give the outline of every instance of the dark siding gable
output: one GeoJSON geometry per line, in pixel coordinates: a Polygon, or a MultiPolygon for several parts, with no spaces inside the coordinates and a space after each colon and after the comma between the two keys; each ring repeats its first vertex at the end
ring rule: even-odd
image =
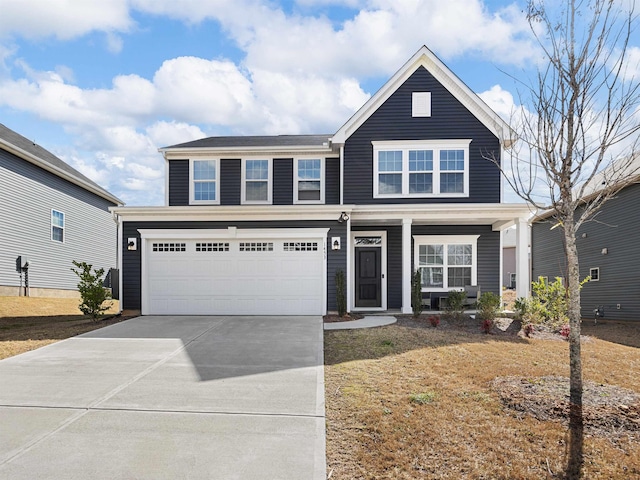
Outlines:
{"type": "Polygon", "coordinates": [[[348,140],[345,145],[345,203],[365,204],[382,203],[495,203],[500,201],[500,173],[494,164],[482,156],[490,153],[500,156],[500,145],[498,139],[474,116],[441,84],[424,68],[420,67],[410,77],[384,104],[380,106],[348,140]],[[373,152],[372,141],[393,140],[424,140],[465,139],[472,139],[470,146],[470,196],[465,198],[387,199],[373,199],[373,152]],[[412,104],[412,92],[431,91],[432,105],[432,116],[413,118],[411,110],[412,104]]]}

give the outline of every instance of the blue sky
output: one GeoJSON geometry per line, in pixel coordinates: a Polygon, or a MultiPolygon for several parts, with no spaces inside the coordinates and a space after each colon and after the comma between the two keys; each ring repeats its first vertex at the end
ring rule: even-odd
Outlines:
{"type": "Polygon", "coordinates": [[[164,199],[164,161],[156,148],[211,135],[326,133],[334,132],[425,43],[467,84],[504,117],[514,108],[515,84],[505,72],[518,76],[531,75],[530,67],[540,58],[522,11],[524,2],[465,0],[284,0],[93,0],[0,0],[0,122],[42,145],[131,205],[160,205],[164,199]]]}

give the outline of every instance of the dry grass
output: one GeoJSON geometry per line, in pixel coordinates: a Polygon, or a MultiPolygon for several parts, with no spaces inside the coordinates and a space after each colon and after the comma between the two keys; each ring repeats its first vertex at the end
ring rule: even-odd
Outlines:
{"type": "Polygon", "coordinates": [[[116,301],[107,313],[107,318],[97,321],[83,315],[78,309],[79,299],[31,297],[0,297],[0,359],[5,358],[38,348],[48,344],[121,321],[126,317],[112,317],[118,310],[116,301]]]}
{"type": "MultiPolygon", "coordinates": [[[[419,328],[412,322],[402,322],[398,325],[366,330],[325,332],[325,368],[327,435],[327,465],[332,479],[405,479],[428,478],[524,479],[563,478],[568,458],[568,435],[566,426],[559,420],[542,421],[505,407],[498,392],[492,388],[491,382],[498,377],[524,377],[534,383],[545,376],[568,376],[568,344],[560,340],[524,339],[514,335],[485,335],[461,329],[419,328]],[[431,401],[421,403],[411,400],[424,393],[431,401]]],[[[585,331],[594,336],[583,342],[583,363],[585,380],[608,386],[619,386],[640,394],[640,325],[599,325],[595,327],[585,324],[585,331]]],[[[584,478],[597,479],[640,478],[640,449],[637,432],[621,431],[600,435],[587,431],[584,440],[584,478]]]]}

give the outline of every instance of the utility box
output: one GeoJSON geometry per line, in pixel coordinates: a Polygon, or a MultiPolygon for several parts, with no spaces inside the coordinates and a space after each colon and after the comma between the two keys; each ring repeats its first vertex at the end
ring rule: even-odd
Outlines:
{"type": "Polygon", "coordinates": [[[16,271],[20,272],[24,270],[27,270],[29,266],[29,260],[27,256],[18,256],[16,260],[16,271]]]}

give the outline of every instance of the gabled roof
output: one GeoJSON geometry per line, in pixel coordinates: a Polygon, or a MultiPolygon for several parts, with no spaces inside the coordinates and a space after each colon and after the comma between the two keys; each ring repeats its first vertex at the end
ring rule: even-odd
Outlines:
{"type": "Polygon", "coordinates": [[[47,150],[0,123],[0,148],[9,152],[29,162],[93,193],[117,205],[124,205],[123,201],[113,195],[93,181],[76,170],[59,158],[47,150]]]}
{"type": "Polygon", "coordinates": [[[515,133],[504,120],[500,117],[448,68],[437,57],[434,53],[424,45],[404,64],[402,68],[373,95],[336,133],[331,140],[336,144],[343,144],[417,69],[422,66],[494,134],[505,148],[509,148],[516,139],[515,133]]]}

